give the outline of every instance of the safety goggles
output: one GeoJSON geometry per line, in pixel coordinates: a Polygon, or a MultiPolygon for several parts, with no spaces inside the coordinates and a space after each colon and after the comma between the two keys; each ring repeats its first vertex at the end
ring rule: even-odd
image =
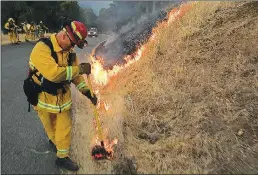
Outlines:
{"type": "Polygon", "coordinates": [[[75,33],[72,33],[73,36],[76,42],[75,44],[69,35],[69,33],[68,33],[66,28],[65,30],[66,34],[68,37],[70,41],[72,46],[74,47],[76,45],[81,49],[83,49],[83,47],[88,45],[88,44],[87,40],[83,40],[78,37],[75,33]]]}
{"type": "Polygon", "coordinates": [[[65,32],[70,41],[72,47],[74,47],[76,45],[71,39],[68,33],[66,32],[65,32]]]}
{"type": "Polygon", "coordinates": [[[78,36],[74,34],[74,36],[77,41],[77,43],[74,43],[71,39],[67,31],[66,34],[68,37],[73,48],[76,44],[79,48],[81,48],[82,50],[83,47],[88,45],[88,44],[87,40],[83,40],[79,39],[79,37],[78,36]]]}

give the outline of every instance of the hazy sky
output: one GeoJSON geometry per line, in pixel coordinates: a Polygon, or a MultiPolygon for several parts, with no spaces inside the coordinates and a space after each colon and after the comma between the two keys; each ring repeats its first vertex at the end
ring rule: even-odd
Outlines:
{"type": "Polygon", "coordinates": [[[110,6],[108,5],[114,1],[82,1],[78,0],[78,4],[83,8],[92,8],[96,14],[97,15],[99,14],[99,10],[102,8],[106,8],[110,6]]]}

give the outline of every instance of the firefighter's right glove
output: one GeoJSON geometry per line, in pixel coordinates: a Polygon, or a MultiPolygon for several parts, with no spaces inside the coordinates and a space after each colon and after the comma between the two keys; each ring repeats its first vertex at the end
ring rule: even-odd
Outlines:
{"type": "Polygon", "coordinates": [[[83,92],[83,96],[84,94],[90,101],[91,99],[91,101],[93,105],[97,105],[97,98],[95,94],[94,93],[92,98],[90,91],[91,90],[87,90],[83,92]]]}
{"type": "Polygon", "coordinates": [[[90,75],[91,73],[91,65],[88,63],[83,63],[79,64],[79,74],[85,74],[90,75]]]}

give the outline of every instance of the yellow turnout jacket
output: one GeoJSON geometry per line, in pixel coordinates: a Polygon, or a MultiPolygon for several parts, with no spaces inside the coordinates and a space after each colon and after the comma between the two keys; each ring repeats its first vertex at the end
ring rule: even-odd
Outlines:
{"type": "MultiPolygon", "coordinates": [[[[33,49],[30,56],[29,65],[32,70],[36,69],[38,70],[37,74],[42,74],[44,78],[55,83],[59,83],[67,80],[72,82],[81,92],[89,90],[82,75],[79,75],[78,59],[77,56],[75,60],[72,65],[73,66],[68,66],[68,56],[70,52],[73,52],[73,50],[67,51],[63,51],[61,47],[58,45],[57,40],[54,33],[50,38],[53,45],[54,50],[57,54],[58,60],[58,65],[54,59],[51,55],[51,50],[46,44],[42,42],[38,42],[33,49]]],[[[64,111],[70,110],[72,104],[70,84],[65,84],[64,86],[66,91],[64,94],[61,88],[58,90],[58,94],[59,95],[55,96],[46,92],[40,92],[38,99],[39,100],[37,106],[34,107],[35,110],[44,110],[53,113],[58,113],[64,111]]],[[[34,75],[32,77],[37,84],[41,84],[37,77],[34,75]]]]}
{"type": "Polygon", "coordinates": [[[15,29],[13,28],[18,26],[17,25],[13,23],[12,26],[8,21],[7,23],[5,23],[4,27],[6,27],[4,28],[8,30],[11,29],[15,29]]]}

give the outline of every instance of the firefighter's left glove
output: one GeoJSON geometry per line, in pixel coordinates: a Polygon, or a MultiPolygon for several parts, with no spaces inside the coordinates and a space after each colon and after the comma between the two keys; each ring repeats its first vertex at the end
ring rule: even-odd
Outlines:
{"type": "Polygon", "coordinates": [[[88,63],[83,63],[79,64],[79,74],[85,74],[90,75],[91,73],[91,65],[88,63]]]}
{"type": "Polygon", "coordinates": [[[91,90],[87,90],[83,92],[82,91],[83,95],[85,95],[90,101],[91,99],[92,104],[97,105],[97,98],[95,94],[94,93],[92,98],[90,91],[91,90]]]}

